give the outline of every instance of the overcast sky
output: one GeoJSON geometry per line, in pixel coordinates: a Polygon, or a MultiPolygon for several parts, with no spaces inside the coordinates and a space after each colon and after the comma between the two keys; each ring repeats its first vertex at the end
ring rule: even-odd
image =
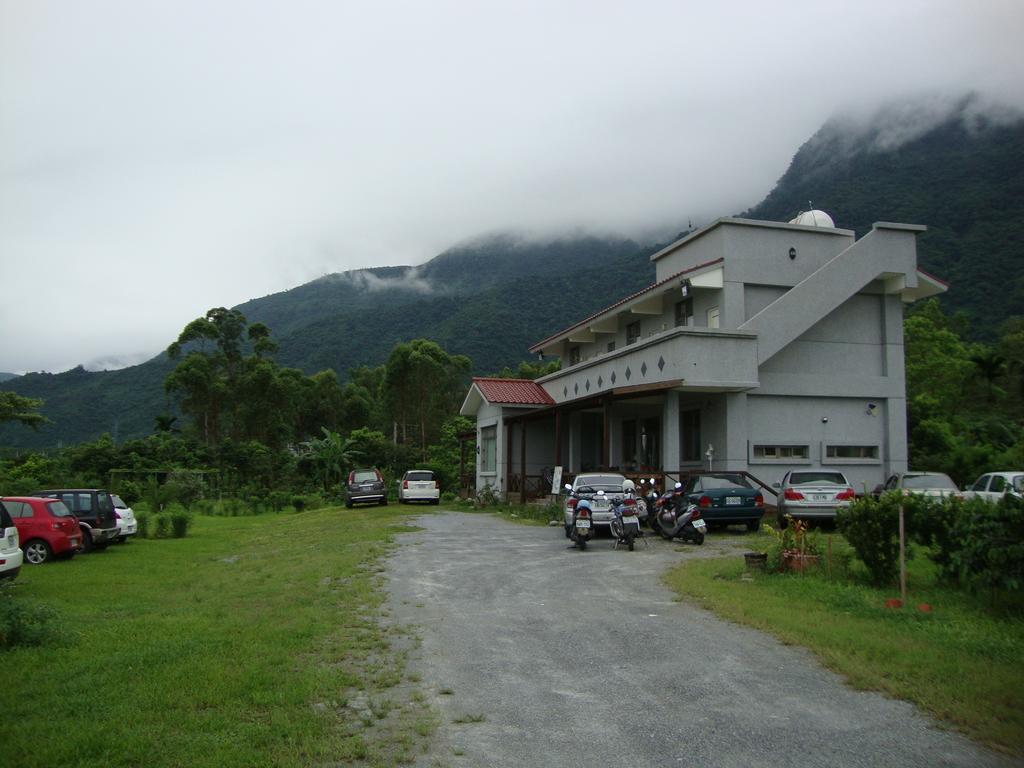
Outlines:
{"type": "Polygon", "coordinates": [[[454,243],[488,232],[516,229],[543,235],[579,229],[643,236],[737,212],[759,201],[784,171],[797,148],[833,113],[927,90],[953,93],[975,88],[1012,105],[1024,103],[1023,2],[889,0],[882,2],[528,2],[330,2],[243,0],[0,0],[0,371],[119,367],[162,351],[187,322],[214,306],[229,306],[344,269],[423,262],[454,243]]]}

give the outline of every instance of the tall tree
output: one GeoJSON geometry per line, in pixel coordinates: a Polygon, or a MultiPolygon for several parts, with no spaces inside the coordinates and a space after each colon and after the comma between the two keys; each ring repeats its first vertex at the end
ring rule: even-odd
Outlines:
{"type": "Polygon", "coordinates": [[[0,391],[0,423],[11,421],[17,422],[37,430],[39,426],[51,422],[37,411],[44,405],[43,400],[34,398],[25,397],[9,391],[0,391]]]}

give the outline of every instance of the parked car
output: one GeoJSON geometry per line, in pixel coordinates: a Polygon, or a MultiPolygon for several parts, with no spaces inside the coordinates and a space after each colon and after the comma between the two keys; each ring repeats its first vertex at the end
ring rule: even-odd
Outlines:
{"type": "Polygon", "coordinates": [[[723,527],[732,524],[744,524],[750,532],[758,530],[765,510],[763,495],[743,474],[730,472],[697,472],[687,476],[682,480],[683,486],[682,490],[688,503],[695,503],[700,509],[702,517],[710,528],[723,527]]]}
{"type": "Polygon", "coordinates": [[[112,494],[111,497],[115,508],[116,522],[118,530],[117,541],[123,544],[129,536],[134,536],[137,532],[137,522],[135,518],[133,510],[116,494],[112,494]]]}
{"type": "Polygon", "coordinates": [[[779,491],[777,505],[779,527],[787,526],[787,514],[795,519],[823,522],[834,521],[837,509],[848,506],[855,497],[855,493],[850,483],[842,472],[830,470],[792,470],[785,474],[780,482],[773,486],[779,491]]]}
{"type": "Polygon", "coordinates": [[[346,487],[345,507],[350,508],[357,503],[375,503],[381,505],[387,505],[387,500],[385,486],[381,473],[375,468],[353,470],[349,474],[346,487]]]}
{"type": "Polygon", "coordinates": [[[28,497],[4,497],[0,501],[10,514],[18,531],[25,562],[32,564],[40,564],[58,556],[71,558],[82,544],[83,535],[80,524],[62,500],[50,498],[28,497]]]}
{"type": "Polygon", "coordinates": [[[1008,494],[1020,497],[1024,496],[1024,472],[1016,471],[1001,471],[984,474],[966,489],[964,493],[964,498],[980,498],[994,502],[999,501],[1003,496],[1008,494]]]}
{"type": "Polygon", "coordinates": [[[88,552],[95,548],[103,549],[118,536],[117,520],[112,499],[108,491],[99,489],[62,489],[35,491],[31,496],[61,499],[78,521],[82,531],[82,550],[88,552]]]}
{"type": "Polygon", "coordinates": [[[13,579],[18,575],[23,561],[23,555],[19,545],[19,533],[10,515],[4,505],[0,502],[0,579],[7,578],[13,579]]]}
{"type": "Polygon", "coordinates": [[[623,485],[626,479],[622,474],[601,472],[599,473],[582,473],[577,475],[572,484],[572,493],[566,497],[563,510],[566,525],[572,525],[575,504],[581,499],[588,499],[591,509],[591,520],[594,525],[610,526],[612,515],[611,498],[623,495],[623,485]],[[604,491],[603,495],[597,492],[604,491]]]}
{"type": "Polygon", "coordinates": [[[915,494],[934,498],[963,497],[962,493],[953,481],[946,475],[942,473],[919,471],[892,474],[884,484],[875,487],[872,493],[876,497],[887,491],[900,491],[905,495],[915,494]]]}
{"type": "Polygon", "coordinates": [[[398,482],[398,500],[401,505],[415,501],[424,501],[434,505],[438,504],[440,495],[439,482],[431,470],[408,470],[398,482]]]}

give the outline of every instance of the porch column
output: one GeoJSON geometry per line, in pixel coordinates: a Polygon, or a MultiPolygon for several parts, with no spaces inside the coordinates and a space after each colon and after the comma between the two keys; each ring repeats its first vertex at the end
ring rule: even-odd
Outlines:
{"type": "Polygon", "coordinates": [[[679,391],[670,390],[665,393],[663,409],[662,432],[662,466],[663,471],[675,473],[679,471],[681,462],[680,449],[680,436],[679,432],[680,424],[679,391]]]}
{"type": "Polygon", "coordinates": [[[606,471],[609,467],[610,455],[610,438],[611,416],[611,397],[605,397],[603,401],[603,422],[602,435],[601,458],[601,468],[606,471]]]}
{"type": "Polygon", "coordinates": [[[561,450],[562,436],[562,418],[561,411],[556,411],[555,416],[555,441],[554,466],[562,466],[562,454],[561,450]]]}
{"type": "Polygon", "coordinates": [[[524,418],[520,423],[521,424],[520,431],[521,446],[520,457],[520,503],[525,505],[526,501],[526,451],[527,429],[527,423],[524,418]]]}
{"type": "Polygon", "coordinates": [[[505,481],[503,490],[506,500],[508,499],[508,493],[511,486],[512,464],[512,444],[513,422],[510,421],[502,423],[506,433],[506,448],[504,457],[505,469],[505,481]]]}

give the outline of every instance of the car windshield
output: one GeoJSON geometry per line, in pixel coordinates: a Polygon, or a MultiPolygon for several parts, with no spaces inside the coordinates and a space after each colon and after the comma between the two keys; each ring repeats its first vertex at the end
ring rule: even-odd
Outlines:
{"type": "Polygon", "coordinates": [[[790,474],[789,485],[814,484],[830,484],[846,486],[848,483],[844,475],[838,472],[794,472],[790,474]]]}
{"type": "Polygon", "coordinates": [[[903,487],[910,489],[938,489],[959,490],[953,482],[947,475],[937,474],[917,475],[905,475],[903,479],[903,487]]]}
{"type": "Polygon", "coordinates": [[[433,480],[433,473],[430,471],[411,471],[406,473],[406,479],[410,481],[429,481],[433,480]]]}
{"type": "Polygon", "coordinates": [[[699,487],[703,490],[736,489],[749,489],[751,486],[742,475],[734,474],[718,474],[714,475],[704,475],[699,477],[699,487]]]}
{"type": "Polygon", "coordinates": [[[73,515],[63,501],[58,500],[54,500],[47,505],[50,514],[55,517],[69,517],[73,515]]]}
{"type": "Polygon", "coordinates": [[[119,496],[115,494],[110,494],[113,501],[115,508],[120,509],[125,509],[129,507],[119,496]]]}
{"type": "Polygon", "coordinates": [[[353,482],[367,482],[376,481],[377,477],[375,471],[371,470],[366,471],[356,471],[354,474],[353,482]]]}
{"type": "Polygon", "coordinates": [[[577,489],[585,487],[592,488],[595,490],[614,491],[621,491],[625,478],[620,475],[583,475],[577,477],[573,487],[577,489]]]}

